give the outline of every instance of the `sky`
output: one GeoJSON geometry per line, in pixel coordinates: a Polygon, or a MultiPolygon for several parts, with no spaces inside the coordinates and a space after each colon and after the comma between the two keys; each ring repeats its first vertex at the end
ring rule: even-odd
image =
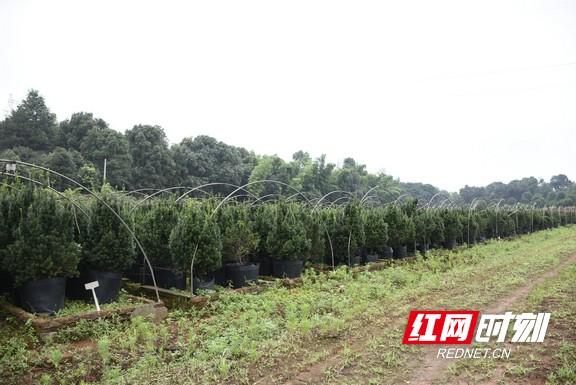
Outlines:
{"type": "Polygon", "coordinates": [[[171,144],[185,137],[204,135],[263,154],[277,154],[288,161],[296,150],[306,150],[314,157],[327,153],[327,160],[338,163],[350,155],[372,172],[383,171],[403,181],[430,183],[453,192],[465,185],[479,185],[531,176],[547,179],[561,172],[576,180],[576,1],[446,1],[406,0],[388,1],[272,1],[120,1],[0,0],[0,116],[11,110],[31,88],[37,89],[61,121],[75,112],[86,111],[106,120],[112,128],[123,132],[137,124],[162,125],[171,144]]]}

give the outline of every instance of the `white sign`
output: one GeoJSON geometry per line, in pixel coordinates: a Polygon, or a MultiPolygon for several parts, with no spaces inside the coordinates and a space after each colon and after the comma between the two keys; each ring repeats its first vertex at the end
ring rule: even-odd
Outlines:
{"type": "Polygon", "coordinates": [[[99,287],[99,282],[97,281],[92,281],[94,282],[86,283],[85,285],[85,289],[87,290],[91,290],[93,295],[93,296],[97,311],[100,312],[100,308],[98,300],[95,292],[95,288],[99,287]]]}

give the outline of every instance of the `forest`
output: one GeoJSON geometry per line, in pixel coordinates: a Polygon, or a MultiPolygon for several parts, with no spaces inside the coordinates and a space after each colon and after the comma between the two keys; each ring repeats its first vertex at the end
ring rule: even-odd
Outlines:
{"type": "MultiPolygon", "coordinates": [[[[576,185],[564,174],[555,175],[548,181],[531,176],[505,183],[495,182],[483,187],[465,186],[458,192],[449,193],[429,184],[404,182],[396,177],[382,173],[368,173],[366,166],[350,158],[343,159],[341,166],[327,162],[325,153],[315,158],[305,151],[296,151],[288,162],[276,155],[261,155],[243,148],[224,143],[206,135],[185,138],[179,143],[171,145],[162,127],[157,125],[138,124],[122,133],[110,127],[106,121],[88,112],[79,112],[62,121],[58,120],[37,90],[30,90],[25,98],[0,121],[0,158],[18,160],[42,165],[71,177],[89,187],[97,189],[102,186],[104,161],[107,160],[106,181],[117,189],[129,190],[178,186],[194,186],[215,182],[243,185],[252,181],[266,179],[278,181],[294,187],[310,197],[318,197],[336,189],[363,194],[375,185],[387,186],[374,194],[382,202],[389,202],[404,194],[426,203],[436,195],[443,195],[456,205],[467,205],[476,199],[487,203],[502,200],[502,204],[513,205],[517,203],[539,206],[572,206],[576,204],[576,185]]],[[[287,192],[288,188],[279,184],[259,184],[249,187],[254,194],[276,196],[287,192]]],[[[230,192],[230,186],[219,185],[208,188],[211,193],[224,194],[230,192]]],[[[53,181],[55,188],[65,188],[70,186],[59,186],[60,181],[53,181]]]]}

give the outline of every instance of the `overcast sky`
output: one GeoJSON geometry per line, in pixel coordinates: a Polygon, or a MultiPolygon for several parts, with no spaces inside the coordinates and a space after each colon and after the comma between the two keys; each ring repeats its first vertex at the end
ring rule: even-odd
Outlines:
{"type": "Polygon", "coordinates": [[[315,157],[325,152],[329,160],[339,163],[348,155],[367,165],[370,172],[383,171],[405,181],[421,181],[454,191],[466,184],[479,185],[534,175],[547,179],[560,172],[576,179],[576,1],[405,1],[272,1],[46,1],[0,0],[0,107],[4,115],[11,95],[17,105],[30,88],[38,89],[60,121],[77,111],[88,111],[107,121],[111,127],[122,132],[138,123],[162,125],[173,144],[185,137],[206,134],[262,154],[276,154],[288,160],[300,148],[315,157]]]}

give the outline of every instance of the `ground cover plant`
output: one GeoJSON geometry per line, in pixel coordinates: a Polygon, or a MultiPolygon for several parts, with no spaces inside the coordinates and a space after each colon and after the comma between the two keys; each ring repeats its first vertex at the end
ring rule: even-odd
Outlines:
{"type": "MultiPolygon", "coordinates": [[[[348,365],[355,370],[367,370],[352,365],[351,357],[360,354],[350,344],[354,341],[369,344],[366,350],[375,354],[371,359],[387,363],[378,367],[378,371],[361,372],[378,383],[391,383],[391,373],[409,373],[409,356],[415,351],[402,347],[398,331],[402,329],[404,313],[417,303],[425,303],[463,306],[488,302],[555,265],[568,255],[576,253],[576,228],[569,227],[540,232],[508,241],[493,240],[486,244],[452,252],[439,250],[430,253],[428,257],[395,262],[386,270],[353,274],[342,268],[328,274],[306,273],[301,286],[292,289],[276,285],[258,294],[240,294],[230,291],[221,292],[218,300],[201,309],[173,310],[164,324],[154,324],[137,319],[126,324],[114,320],[83,323],[61,331],[48,342],[39,342],[26,326],[4,317],[0,330],[1,362],[4,383],[77,383],[81,381],[101,383],[171,383],[177,378],[179,383],[250,383],[263,379],[263,383],[274,383],[295,374],[336,351],[340,352],[337,363],[348,358],[348,365]],[[389,346],[375,351],[372,346],[389,346]],[[348,345],[348,350],[338,350],[348,345]]],[[[346,373],[327,365],[318,383],[343,383],[346,373]]]]}

